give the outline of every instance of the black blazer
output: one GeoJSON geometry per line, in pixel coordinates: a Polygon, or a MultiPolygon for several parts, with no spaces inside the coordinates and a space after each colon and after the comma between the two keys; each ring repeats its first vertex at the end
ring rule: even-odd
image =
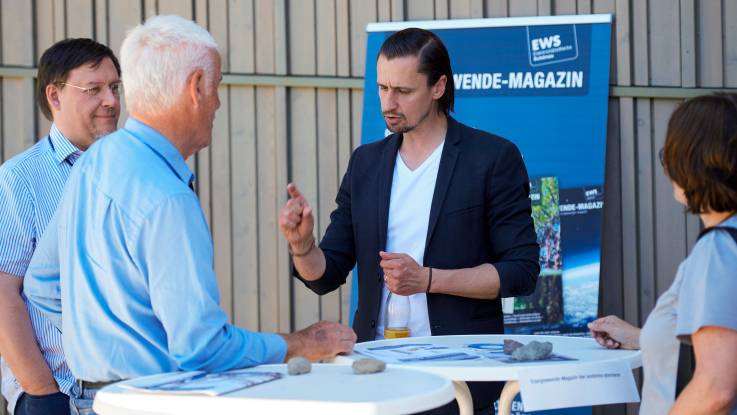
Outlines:
{"type": "MultiPolygon", "coordinates": [[[[439,269],[454,269],[472,267],[485,263],[492,263],[500,273],[502,297],[528,295],[534,291],[539,271],[539,251],[533,226],[529,196],[529,179],[519,151],[514,144],[502,138],[464,125],[449,117],[446,139],[442,154],[432,202],[423,265],[439,269]]],[[[380,304],[383,279],[379,251],[385,249],[391,188],[396,155],[403,138],[402,134],[392,134],[383,140],[361,146],[354,151],[336,197],[337,207],[331,214],[331,221],[320,244],[326,258],[326,271],[321,278],[313,282],[303,281],[311,289],[320,295],[333,291],[345,282],[354,265],[358,264],[358,303],[353,325],[359,341],[374,340],[380,304]]],[[[432,335],[503,333],[503,324],[500,299],[480,300],[441,294],[429,294],[427,300],[432,335]]]]}

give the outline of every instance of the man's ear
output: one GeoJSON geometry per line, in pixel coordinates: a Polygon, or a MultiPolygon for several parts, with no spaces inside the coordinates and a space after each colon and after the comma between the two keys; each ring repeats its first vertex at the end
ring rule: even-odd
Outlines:
{"type": "Polygon", "coordinates": [[[51,83],[46,85],[45,90],[45,94],[49,107],[57,111],[61,110],[61,105],[59,96],[60,92],[59,87],[55,84],[51,83]]]}
{"type": "Polygon", "coordinates": [[[204,98],[205,92],[205,74],[203,69],[199,68],[190,74],[187,84],[187,88],[188,94],[191,100],[195,107],[199,106],[204,98]]]}
{"type": "Polygon", "coordinates": [[[432,89],[432,93],[433,99],[437,99],[441,98],[444,94],[447,83],[447,76],[445,75],[441,75],[437,82],[433,85],[432,89]]]}

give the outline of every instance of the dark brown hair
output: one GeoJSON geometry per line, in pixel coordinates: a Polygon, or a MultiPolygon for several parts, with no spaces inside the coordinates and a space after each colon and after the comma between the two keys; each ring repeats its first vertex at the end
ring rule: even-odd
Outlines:
{"type": "Polygon", "coordinates": [[[46,95],[46,87],[51,84],[65,83],[71,71],[85,64],[97,68],[105,58],[110,58],[119,76],[121,72],[119,62],[110,48],[91,39],[83,38],[71,38],[57,42],[44,52],[39,61],[37,80],[36,86],[37,102],[41,111],[48,120],[53,121],[50,107],[46,95]]]}
{"type": "Polygon", "coordinates": [[[663,153],[663,163],[668,177],[684,190],[688,209],[691,213],[718,212],[729,212],[737,210],[737,96],[732,94],[715,94],[690,99],[681,104],[672,115],[669,121],[663,153]]]}
{"type": "Polygon", "coordinates": [[[417,56],[419,61],[417,71],[428,77],[428,86],[434,86],[443,74],[447,79],[444,93],[438,100],[438,108],[447,116],[454,108],[454,81],[448,51],[437,35],[430,31],[417,28],[408,28],[397,32],[388,37],[382,45],[378,55],[390,60],[398,57],[417,56]]]}

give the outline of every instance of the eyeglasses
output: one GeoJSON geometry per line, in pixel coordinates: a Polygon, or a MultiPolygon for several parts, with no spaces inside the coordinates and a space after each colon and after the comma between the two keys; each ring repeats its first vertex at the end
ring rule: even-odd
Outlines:
{"type": "Polygon", "coordinates": [[[123,86],[121,81],[115,81],[117,82],[112,82],[106,85],[99,85],[87,88],[72,84],[64,82],[58,82],[58,84],[72,87],[77,89],[81,91],[85,94],[92,97],[97,96],[101,92],[103,87],[107,86],[115,97],[119,97],[122,93],[123,86]]]}

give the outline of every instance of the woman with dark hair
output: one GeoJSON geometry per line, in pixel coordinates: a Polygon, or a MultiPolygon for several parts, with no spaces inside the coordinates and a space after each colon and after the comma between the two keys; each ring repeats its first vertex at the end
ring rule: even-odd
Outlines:
{"type": "Polygon", "coordinates": [[[737,292],[737,156],[737,95],[718,94],[689,99],[675,111],[669,122],[665,144],[660,154],[665,173],[672,182],[675,199],[686,206],[689,212],[699,215],[704,227],[691,253],[680,265],[671,287],[661,295],[641,330],[614,316],[608,316],[589,323],[592,336],[602,345],[609,348],[641,349],[644,377],[640,413],[649,414],[737,414],[737,301],[733,298],[737,292]],[[677,368],[681,343],[692,345],[696,364],[693,376],[682,391],[677,393],[677,368]]]}

